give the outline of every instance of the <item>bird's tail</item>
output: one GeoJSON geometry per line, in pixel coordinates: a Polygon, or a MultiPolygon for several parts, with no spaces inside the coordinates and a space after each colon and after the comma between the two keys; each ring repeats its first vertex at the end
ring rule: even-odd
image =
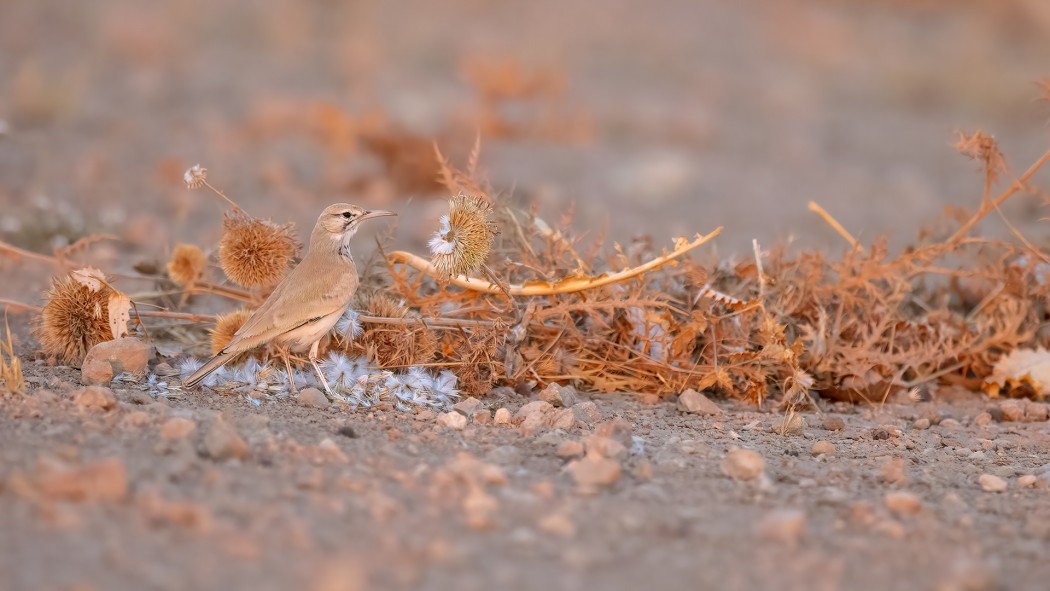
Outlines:
{"type": "Polygon", "coordinates": [[[224,352],[220,352],[209,360],[185,380],[183,382],[183,386],[190,388],[194,388],[198,386],[212,373],[217,370],[230,361],[235,357],[224,352]]]}

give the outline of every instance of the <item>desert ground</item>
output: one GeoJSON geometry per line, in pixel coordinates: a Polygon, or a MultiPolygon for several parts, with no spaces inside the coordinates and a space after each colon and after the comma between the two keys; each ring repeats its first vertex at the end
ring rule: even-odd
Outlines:
{"type": "MultiPolygon", "coordinates": [[[[0,241],[46,255],[91,235],[90,264],[122,272],[165,265],[176,242],[215,243],[223,229],[216,196],[187,190],[182,172],[198,162],[209,168],[208,180],[254,213],[308,232],[322,207],[341,200],[399,212],[396,226],[366,228],[354,241],[357,260],[374,260],[376,239],[422,252],[448,202],[418,160],[434,143],[460,163],[480,136],[480,169],[503,198],[574,226],[583,238],[626,244],[646,234],[658,243],[724,225],[723,234],[696,252],[711,267],[751,259],[754,250],[785,245],[839,255],[849,245],[806,205],[815,200],[863,243],[885,234],[890,249],[903,250],[925,227],[935,234],[958,218],[944,208],[976,208],[982,199],[982,166],[951,149],[957,130],[993,134],[1016,175],[1047,149],[1048,102],[1039,100],[1050,42],[1050,8],[1041,0],[946,2],[713,1],[593,2],[296,2],[289,0],[148,3],[118,0],[78,4],[14,0],[0,10],[0,241]]],[[[180,357],[206,354],[205,324],[186,322],[180,343],[151,349],[147,375],[92,386],[77,366],[50,363],[33,333],[34,313],[6,306],[26,386],[21,393],[0,393],[0,590],[207,589],[910,589],[955,590],[1044,589],[1050,574],[1050,428],[1046,402],[990,397],[971,383],[925,383],[920,396],[897,390],[884,398],[851,404],[820,397],[799,412],[715,392],[600,392],[558,384],[504,384],[447,408],[358,408],[295,395],[261,398],[178,388],[180,357]]],[[[40,306],[55,264],[0,252],[0,300],[40,306]]],[[[1001,215],[1036,248],[1048,244],[1043,193],[1032,191],[1005,202],[1001,215]]],[[[1014,240],[1010,227],[991,214],[975,230],[980,236],[1014,240]]],[[[228,312],[223,298],[196,296],[195,311],[228,312]]]]}

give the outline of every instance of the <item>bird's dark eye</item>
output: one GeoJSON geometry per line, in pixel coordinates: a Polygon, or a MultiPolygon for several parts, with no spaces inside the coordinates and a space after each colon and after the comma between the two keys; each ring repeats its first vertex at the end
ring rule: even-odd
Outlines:
{"type": "Polygon", "coordinates": [[[345,219],[349,220],[353,218],[354,217],[352,213],[347,211],[348,212],[343,212],[342,215],[345,219]]]}

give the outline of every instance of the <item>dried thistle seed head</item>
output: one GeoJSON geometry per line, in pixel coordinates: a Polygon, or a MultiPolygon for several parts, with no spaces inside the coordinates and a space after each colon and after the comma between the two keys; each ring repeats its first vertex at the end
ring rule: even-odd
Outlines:
{"type": "Polygon", "coordinates": [[[472,273],[480,268],[485,261],[491,249],[493,238],[497,232],[495,224],[490,219],[492,212],[492,205],[485,197],[460,195],[450,200],[450,214],[441,217],[441,227],[433,236],[428,245],[433,256],[432,261],[439,273],[446,278],[472,273]]]}
{"type": "Polygon", "coordinates": [[[106,285],[95,291],[70,277],[53,280],[52,285],[47,293],[39,324],[34,329],[34,334],[42,344],[45,354],[63,364],[78,365],[93,345],[113,338],[108,316],[108,308],[111,291],[106,285]]]}
{"type": "MultiPolygon", "coordinates": [[[[433,331],[420,324],[414,325],[368,325],[360,337],[346,344],[347,352],[356,355],[364,354],[371,361],[381,367],[403,366],[430,362],[437,353],[437,338],[433,331]]],[[[408,310],[403,304],[384,294],[376,292],[363,298],[361,307],[370,315],[388,318],[405,318],[408,314],[408,310]]]]}
{"type": "Polygon", "coordinates": [[[184,172],[184,181],[188,189],[194,190],[201,188],[205,184],[207,177],[207,169],[200,166],[200,164],[196,164],[184,172]]]}
{"type": "Polygon", "coordinates": [[[247,320],[251,316],[252,310],[240,309],[233,312],[221,315],[217,317],[215,327],[211,331],[211,351],[212,355],[216,355],[229,344],[235,334],[247,320]]]}
{"type": "Polygon", "coordinates": [[[292,235],[291,226],[278,226],[270,222],[251,217],[239,211],[224,215],[224,233],[220,242],[218,255],[220,266],[229,279],[241,286],[249,288],[273,286],[281,280],[287,271],[299,247],[298,243],[292,235]]]}
{"type": "Polygon", "coordinates": [[[207,265],[207,258],[203,251],[196,245],[179,243],[173,250],[172,257],[167,266],[169,278],[179,286],[185,286],[194,283],[200,279],[207,265]]]}

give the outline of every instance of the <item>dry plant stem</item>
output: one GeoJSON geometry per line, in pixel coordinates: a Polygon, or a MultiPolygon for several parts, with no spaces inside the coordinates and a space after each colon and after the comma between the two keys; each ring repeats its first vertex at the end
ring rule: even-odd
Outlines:
{"type": "Polygon", "coordinates": [[[0,306],[3,306],[5,309],[17,312],[24,312],[39,313],[43,310],[39,307],[38,307],[11,300],[4,299],[0,299],[0,306]]]}
{"type": "MultiPolygon", "coordinates": [[[[556,282],[534,281],[523,284],[508,285],[506,292],[513,296],[534,296],[572,293],[596,288],[630,279],[668,263],[689,251],[709,241],[721,232],[722,226],[706,235],[702,235],[666,254],[651,260],[641,265],[615,273],[589,277],[566,277],[556,282]]],[[[440,274],[428,260],[404,251],[395,251],[388,254],[388,260],[392,263],[402,263],[433,277],[439,278],[440,274]]],[[[489,281],[463,276],[448,279],[450,283],[469,290],[492,294],[505,293],[501,288],[489,281]]]]}
{"type": "Polygon", "coordinates": [[[854,248],[861,248],[857,240],[832,216],[822,207],[814,201],[808,202],[808,209],[819,216],[833,229],[838,233],[854,248]]]}
{"type": "Polygon", "coordinates": [[[979,211],[958,229],[947,242],[951,244],[960,240],[982,219],[994,209],[998,208],[1005,201],[1024,188],[1028,180],[1043,166],[1050,160],[1050,150],[1048,150],[1023,174],[1008,188],[999,195],[993,201],[984,200],[979,211]]]}
{"type": "Polygon", "coordinates": [[[0,253],[6,253],[11,255],[15,258],[25,258],[48,263],[58,266],[70,267],[71,265],[62,261],[56,257],[37,253],[20,248],[0,241],[0,253]]]}
{"type": "Polygon", "coordinates": [[[228,197],[221,191],[209,184],[206,180],[202,180],[203,185],[205,186],[227,202],[235,211],[241,211],[241,208],[233,200],[228,197]]]}

